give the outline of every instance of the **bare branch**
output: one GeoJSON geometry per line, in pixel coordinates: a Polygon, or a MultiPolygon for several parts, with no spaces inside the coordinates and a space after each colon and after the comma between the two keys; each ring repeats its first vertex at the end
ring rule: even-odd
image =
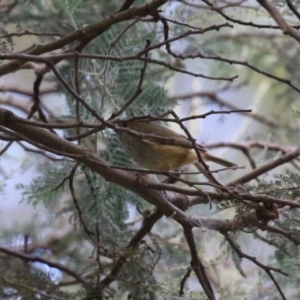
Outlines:
{"type": "Polygon", "coordinates": [[[0,252],[4,253],[11,256],[18,258],[26,262],[38,262],[43,263],[49,266],[49,267],[56,268],[61,271],[67,274],[77,280],[77,282],[82,284],[84,286],[83,287],[87,288],[88,284],[87,283],[81,276],[64,265],[56,262],[53,262],[43,258],[35,256],[30,256],[17,251],[14,251],[4,247],[0,247],[0,252]]]}
{"type": "Polygon", "coordinates": [[[272,274],[271,271],[274,271],[286,276],[288,276],[288,274],[284,272],[280,269],[269,267],[259,262],[256,258],[242,252],[240,248],[231,238],[228,233],[225,233],[224,235],[226,239],[231,246],[238,255],[241,258],[245,258],[251,261],[258,266],[264,270],[269,276],[274,283],[278,290],[282,298],[282,299],[287,300],[282,291],[280,287],[275,279],[272,274]]]}
{"type": "Polygon", "coordinates": [[[287,23],[276,7],[270,2],[267,0],[257,0],[258,3],[268,11],[270,15],[275,21],[282,30],[284,34],[290,35],[292,37],[299,42],[300,42],[300,35],[298,30],[287,24],[287,23]]]}
{"type": "Polygon", "coordinates": [[[279,166],[291,161],[296,158],[300,156],[300,149],[295,149],[297,150],[292,151],[277,159],[263,166],[258,168],[247,174],[241,177],[240,178],[229,183],[228,186],[232,186],[246,183],[269,171],[279,166]]]}
{"type": "Polygon", "coordinates": [[[198,280],[207,296],[209,300],[214,300],[216,299],[214,293],[208,277],[206,273],[205,268],[202,263],[198,255],[198,254],[194,238],[192,231],[192,227],[184,226],[184,234],[190,249],[191,255],[191,268],[195,273],[198,279],[198,280]]]}

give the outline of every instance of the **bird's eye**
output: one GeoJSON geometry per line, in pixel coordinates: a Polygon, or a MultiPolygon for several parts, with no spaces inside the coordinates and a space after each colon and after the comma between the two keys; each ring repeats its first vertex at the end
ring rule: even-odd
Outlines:
{"type": "Polygon", "coordinates": [[[123,123],[122,125],[123,127],[127,127],[127,123],[123,123]]]}

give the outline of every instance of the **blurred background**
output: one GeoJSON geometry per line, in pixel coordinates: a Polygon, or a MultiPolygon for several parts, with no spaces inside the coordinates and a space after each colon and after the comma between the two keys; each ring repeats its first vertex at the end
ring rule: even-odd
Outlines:
{"type": "MultiPolygon", "coordinates": [[[[217,178],[225,184],[281,156],[286,151],[299,147],[299,84],[300,80],[298,43],[289,36],[282,33],[268,13],[256,1],[216,1],[211,3],[219,9],[211,9],[206,1],[169,1],[161,7],[161,13],[169,22],[169,39],[190,30],[196,30],[223,25],[202,34],[188,35],[171,44],[172,52],[178,55],[197,57],[182,59],[170,55],[164,47],[153,50],[149,56],[185,73],[155,64],[148,63],[141,93],[130,107],[120,117],[136,116],[145,114],[158,115],[173,108],[179,117],[197,116],[210,111],[251,109],[252,113],[217,114],[184,123],[194,138],[211,152],[246,168],[216,173],[217,178]],[[254,163],[239,149],[239,145],[247,147],[254,163]],[[207,79],[194,73],[212,77],[207,79]],[[227,21],[220,12],[228,16],[227,21]]],[[[71,160],[49,153],[42,152],[27,143],[1,140],[0,145],[0,183],[1,245],[57,261],[74,269],[90,279],[95,273],[94,246],[82,230],[65,178],[72,168],[71,160]]],[[[85,25],[94,23],[114,13],[123,4],[121,0],[105,1],[55,0],[6,1],[0,3],[4,15],[0,23],[1,53],[18,53],[39,44],[49,43],[85,25]]],[[[178,297],[178,285],[189,263],[190,256],[179,225],[170,219],[162,218],[145,241],[153,251],[146,251],[135,259],[143,265],[143,271],[132,265],[119,278],[138,279],[150,285],[139,290],[125,281],[113,284],[105,299],[132,299],[206,299],[194,276],[187,280],[185,297],[178,297]],[[155,266],[155,280],[144,274],[155,266]],[[149,290],[152,283],[158,293],[151,298],[149,290]]],[[[143,224],[140,211],[153,208],[133,193],[115,187],[81,166],[75,176],[75,187],[87,226],[94,231],[98,225],[101,232],[101,243],[110,251],[120,251],[128,242],[133,233],[143,224]]],[[[223,238],[217,231],[195,229],[200,257],[206,265],[210,280],[217,289],[218,299],[279,299],[275,287],[257,266],[246,260],[240,261],[224,243],[223,238]]],[[[103,117],[107,118],[124,104],[135,91],[143,63],[139,61],[125,61],[121,63],[106,60],[79,59],[79,84],[81,96],[103,117]]],[[[132,55],[144,48],[147,37],[153,46],[164,39],[164,28],[161,22],[151,22],[149,16],[115,25],[84,48],[85,53],[121,56],[132,55]],[[129,26],[125,34],[118,38],[125,26],[129,26]]],[[[33,85],[36,79],[36,69],[28,67],[0,77],[0,105],[25,118],[30,114],[34,96],[33,85]]],[[[52,73],[45,73],[40,89],[41,106],[49,122],[75,122],[75,101],[52,73]]],[[[252,233],[240,231],[234,237],[245,252],[254,256],[263,263],[276,265],[276,255],[285,239],[274,246],[263,239],[276,240],[261,229],[252,233]]],[[[91,149],[112,164],[136,167],[124,153],[110,129],[82,139],[82,145],[91,149]]],[[[60,271],[41,263],[34,263],[31,267],[44,274],[56,286],[55,294],[62,290],[66,293],[54,299],[81,299],[83,291],[60,271]]],[[[187,210],[191,214],[223,219],[234,218],[238,205],[230,203],[224,207],[217,204],[196,206],[187,210]]],[[[252,185],[275,184],[276,178],[288,170],[298,174],[298,165],[284,165],[264,174],[252,185]]],[[[57,63],[57,69],[69,85],[75,88],[75,64],[73,58],[57,63]]],[[[284,1],[273,1],[278,10],[291,25],[298,25],[299,21],[284,1]]],[[[298,299],[297,274],[291,282],[278,278],[287,293],[287,299],[298,299]]],[[[3,289],[1,299],[27,299],[18,287],[17,297],[3,289]]],[[[84,109],[80,109],[80,119],[92,122],[97,121],[84,109]]],[[[103,256],[102,260],[105,275],[114,260],[103,256]]],[[[76,135],[76,130],[56,130],[61,137],[76,135]]],[[[178,125],[172,125],[172,129],[182,133],[178,125]]],[[[200,178],[195,175],[185,175],[186,179],[200,178]]],[[[135,1],[134,5],[142,5],[145,1],[135,1]]],[[[60,53],[66,49],[62,48],[50,54],[60,53]]],[[[31,119],[40,120],[36,112],[31,119]]],[[[34,297],[45,297],[31,291],[34,297]]],[[[293,247],[294,257],[298,257],[298,252],[293,247]]],[[[186,170],[196,172],[192,165],[186,170]]],[[[220,168],[212,163],[211,170],[220,168]]],[[[2,277],[2,286],[8,283],[2,277]]],[[[3,65],[9,60],[2,60],[3,65]]]]}

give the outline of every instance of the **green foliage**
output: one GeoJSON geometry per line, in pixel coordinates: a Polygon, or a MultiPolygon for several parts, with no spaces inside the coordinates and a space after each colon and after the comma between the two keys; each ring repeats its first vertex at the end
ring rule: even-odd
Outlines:
{"type": "MultiPolygon", "coordinates": [[[[69,187],[69,175],[74,165],[71,161],[60,162],[40,167],[41,174],[35,178],[30,186],[20,184],[16,187],[23,190],[23,196],[25,200],[35,205],[41,202],[49,205],[61,198],[63,192],[70,195],[64,204],[57,214],[57,218],[70,215],[69,222],[73,222],[81,236],[77,242],[81,244],[87,236],[86,229],[96,234],[107,251],[118,252],[127,245],[132,231],[125,223],[128,217],[128,208],[134,206],[144,207],[145,203],[133,193],[107,181],[83,166],[78,166],[74,178],[75,200],[70,194],[69,187]],[[87,229],[81,226],[83,222],[87,229]]],[[[133,96],[136,91],[144,62],[125,61],[121,63],[117,61],[94,60],[92,64],[90,60],[81,59],[79,65],[79,80],[78,84],[81,97],[99,114],[106,118],[119,109],[133,96]]],[[[153,271],[158,258],[145,247],[141,246],[138,252],[130,254],[128,261],[120,274],[120,285],[118,291],[113,288],[104,290],[106,296],[116,297],[116,293],[129,292],[134,299],[157,299],[155,291],[158,287],[153,271]]],[[[45,18],[45,24],[51,23],[53,27],[47,27],[47,31],[52,30],[58,33],[63,34],[75,27],[92,22],[95,12],[88,12],[89,6],[81,1],[70,1],[56,0],[46,9],[41,8],[41,2],[37,1],[36,9],[40,7],[41,11],[32,10],[22,7],[23,20],[29,19],[28,26],[34,26],[36,19],[38,23],[40,18],[45,18]],[[57,28],[54,21],[67,16],[65,28],[57,28]],[[83,8],[90,19],[85,21],[81,16],[83,8]],[[34,13],[36,18],[32,20],[34,13]]],[[[134,52],[140,52],[145,46],[145,39],[151,39],[154,43],[155,36],[153,32],[140,25],[129,27],[127,31],[123,32],[124,24],[113,26],[88,46],[87,51],[101,55],[109,55],[117,57],[130,55],[134,52]]],[[[134,116],[145,114],[158,115],[173,107],[165,104],[165,91],[160,84],[163,73],[157,73],[158,68],[149,67],[146,71],[141,93],[136,97],[133,103],[121,117],[134,116]]],[[[121,148],[115,134],[110,129],[102,133],[82,140],[83,145],[93,145],[92,149],[107,161],[115,165],[127,166],[132,164],[121,148]]],[[[81,105],[77,111],[74,99],[70,94],[66,94],[66,98],[69,108],[69,114],[55,117],[57,122],[75,121],[78,112],[81,120],[89,122],[97,122],[90,112],[81,105]]],[[[59,71],[68,84],[75,89],[74,62],[70,61],[60,67],[59,71]]],[[[90,273],[97,272],[97,266],[86,264],[83,272],[90,273]]],[[[77,134],[76,128],[65,132],[68,136],[77,134]]],[[[59,84],[59,91],[66,92],[59,84]]],[[[45,30],[42,25],[41,30],[45,30]]]]}
{"type": "Polygon", "coordinates": [[[63,191],[66,183],[66,179],[69,175],[74,163],[70,161],[65,160],[55,164],[51,164],[51,166],[43,166],[41,169],[41,176],[36,177],[31,183],[29,187],[22,184],[16,184],[16,189],[23,190],[22,194],[24,199],[25,200],[35,205],[41,202],[48,203],[52,201],[58,197],[63,191]]]}
{"type": "MultiPolygon", "coordinates": [[[[285,286],[287,289],[291,284],[295,285],[299,285],[298,266],[297,262],[300,254],[298,244],[299,239],[300,241],[300,234],[298,229],[300,220],[298,210],[289,210],[280,214],[280,221],[276,221],[270,225],[276,231],[268,230],[266,236],[266,237],[272,244],[275,248],[273,264],[273,267],[281,268],[285,272],[289,272],[289,279],[284,276],[280,276],[280,285],[285,286]],[[277,230],[282,233],[283,234],[278,234],[277,230]]],[[[272,181],[266,181],[262,180],[258,183],[250,187],[248,191],[254,193],[265,194],[280,198],[293,200],[297,201],[300,196],[299,188],[300,184],[300,174],[287,170],[282,174],[275,175],[276,180],[272,181]]],[[[266,276],[265,280],[269,280],[266,276]]]]}
{"type": "MultiPolygon", "coordinates": [[[[103,2],[101,6],[94,5],[96,1],[92,0],[53,0],[51,1],[35,0],[33,5],[29,5],[23,1],[18,4],[18,10],[14,11],[14,16],[17,16],[21,25],[19,30],[30,30],[36,32],[51,32],[57,34],[66,34],[81,26],[95,22],[99,19],[99,15],[103,9],[105,10],[108,4],[103,2]]],[[[51,40],[55,37],[46,35],[44,36],[38,37],[44,42],[51,40]]],[[[114,1],[110,1],[110,6],[114,8],[114,1]]]]}
{"type": "Polygon", "coordinates": [[[53,282],[50,278],[50,274],[47,274],[34,269],[30,272],[23,266],[21,262],[16,260],[12,260],[7,257],[1,257],[0,260],[0,299],[22,299],[26,300],[43,299],[48,299],[44,296],[47,295],[54,297],[60,297],[64,299],[76,299],[76,295],[61,291],[58,285],[53,282]]]}
{"type": "Polygon", "coordinates": [[[53,3],[59,7],[59,8],[63,10],[69,15],[73,15],[75,11],[78,11],[82,13],[83,4],[83,0],[54,0],[53,3]]]}
{"type": "Polygon", "coordinates": [[[299,119],[300,117],[300,111],[298,110],[292,110],[292,112],[294,116],[295,117],[299,119]]]}
{"type": "MultiPolygon", "coordinates": [[[[94,60],[82,59],[79,64],[80,72],[79,85],[81,96],[91,108],[104,117],[110,117],[111,114],[123,107],[136,92],[144,63],[134,60],[124,60],[123,62],[107,60],[94,60]]],[[[90,52],[108,56],[109,55],[117,58],[141,51],[145,46],[145,39],[155,41],[155,35],[150,31],[145,29],[139,25],[133,26],[128,22],[127,24],[128,28],[124,31],[124,24],[120,25],[115,25],[105,32],[88,46],[90,52]]],[[[147,114],[154,115],[158,115],[163,113],[170,109],[174,108],[175,102],[171,102],[166,103],[165,99],[166,95],[166,90],[161,86],[160,82],[165,74],[170,74],[170,72],[159,72],[157,67],[148,66],[144,78],[142,86],[142,92],[138,94],[133,102],[122,115],[121,117],[137,116],[147,114]]],[[[60,70],[64,78],[70,85],[74,87],[74,65],[71,61],[71,65],[64,65],[60,70]]],[[[74,98],[68,94],[66,95],[70,111],[69,115],[60,120],[58,116],[56,119],[62,121],[65,119],[74,120],[77,113],[74,98]]],[[[79,112],[79,117],[89,122],[96,120],[87,109],[80,105],[79,112]]],[[[70,135],[75,134],[75,129],[67,131],[70,135]]],[[[63,91],[62,86],[59,90],[63,91]]]]}
{"type": "Polygon", "coordinates": [[[230,209],[237,206],[238,205],[238,201],[234,200],[228,200],[226,201],[222,201],[222,202],[217,204],[216,207],[216,212],[218,212],[228,209],[230,209]]]}
{"type": "Polygon", "coordinates": [[[14,45],[12,37],[9,36],[9,32],[7,30],[5,26],[7,26],[9,24],[14,24],[18,29],[20,26],[20,25],[17,19],[12,16],[8,13],[2,12],[0,12],[0,51],[5,53],[6,52],[12,52],[14,49],[14,45]]]}
{"type": "Polygon", "coordinates": [[[156,295],[155,291],[157,287],[157,283],[155,278],[153,274],[153,270],[154,266],[153,261],[151,257],[151,252],[145,248],[141,248],[137,254],[132,255],[126,265],[126,268],[123,268],[120,277],[120,290],[127,291],[131,295],[132,299],[143,299],[156,300],[158,299],[156,295]]]}
{"type": "MultiPolygon", "coordinates": [[[[65,251],[58,251],[62,263],[81,274],[92,287],[97,286],[102,278],[108,275],[119,259],[124,259],[124,266],[115,279],[117,283],[105,289],[103,299],[121,299],[125,295],[135,300],[207,299],[203,292],[197,292],[184,288],[184,297],[178,297],[178,288],[190,262],[190,254],[180,226],[171,226],[170,219],[160,221],[156,226],[135,249],[127,247],[142,222],[126,223],[130,213],[136,207],[143,208],[151,206],[132,192],[105,180],[92,171],[82,165],[78,165],[73,180],[75,198],[71,193],[69,185],[70,174],[75,165],[73,161],[65,159],[39,165],[37,175],[29,186],[18,184],[17,189],[22,190],[24,200],[34,205],[43,204],[50,213],[55,212],[55,223],[61,222],[63,228],[72,225],[72,233],[65,236],[55,244],[65,251]]],[[[144,65],[143,60],[132,60],[127,57],[144,50],[147,39],[152,45],[162,38],[162,27],[155,27],[136,19],[112,26],[85,47],[84,52],[103,55],[97,59],[80,59],[77,66],[74,59],[69,59],[56,66],[61,75],[70,87],[77,91],[87,104],[106,120],[123,107],[136,92],[144,65]],[[76,67],[79,75],[78,82],[74,82],[76,67]],[[110,60],[104,58],[111,56],[110,60]]],[[[14,16],[4,15],[0,23],[0,37],[10,33],[2,26],[20,19],[22,25],[17,32],[27,30],[52,33],[40,37],[39,42],[49,42],[82,26],[96,22],[118,9],[122,1],[117,1],[75,0],[56,0],[50,1],[36,0],[32,6],[25,2],[19,4],[14,16]]],[[[190,47],[185,51],[189,54],[198,51],[207,56],[219,56],[246,61],[278,76],[288,75],[294,80],[300,82],[299,68],[295,68],[299,59],[298,51],[289,51],[295,44],[282,43],[273,48],[268,41],[254,38],[241,33],[235,38],[228,38],[228,32],[225,28],[222,36],[215,32],[200,37],[190,36],[184,40],[190,47]],[[276,63],[281,51],[287,49],[290,58],[276,63]],[[255,48],[249,53],[249,45],[254,42],[255,48]]],[[[25,264],[0,256],[0,298],[17,299],[46,299],[44,293],[53,298],[58,297],[66,299],[83,299],[85,294],[82,289],[65,291],[53,281],[47,272],[37,270],[25,264]]],[[[166,101],[165,81],[173,75],[171,71],[159,65],[148,64],[140,92],[129,107],[121,114],[120,118],[144,115],[156,116],[174,108],[175,102],[166,101]]],[[[291,279],[283,281],[286,286],[300,283],[298,268],[299,252],[296,243],[287,236],[300,241],[299,226],[299,213],[294,209],[281,214],[281,220],[270,224],[283,232],[288,232],[288,236],[269,232],[266,237],[275,248],[273,264],[291,272],[291,279]]],[[[299,196],[300,175],[296,172],[287,171],[272,178],[267,178],[236,188],[233,192],[240,191],[296,200],[299,196]]],[[[111,165],[125,167],[133,165],[120,146],[115,133],[109,128],[81,139],[80,144],[96,153],[111,165]]],[[[54,120],[62,123],[76,120],[97,124],[101,123],[82,104],[77,108],[75,98],[56,80],[58,91],[64,93],[69,110],[68,114],[55,116],[54,120]]],[[[191,22],[196,26],[204,26],[216,23],[220,19],[213,10],[197,10],[190,8],[184,11],[181,3],[176,8],[174,17],[182,22],[191,22]]],[[[253,207],[246,207],[237,200],[229,200],[216,204],[202,215],[212,217],[214,213],[234,212],[236,219],[243,213],[252,211],[253,207]]],[[[240,67],[210,60],[203,60],[203,70],[209,66],[212,75],[229,77],[235,75],[240,67]]],[[[226,244],[228,254],[240,275],[244,277],[249,274],[242,267],[240,257],[229,245],[212,234],[211,238],[222,248],[226,244]]],[[[4,244],[12,244],[7,235],[24,234],[28,228],[19,228],[13,232],[2,230],[1,238],[4,244]]],[[[284,95],[288,104],[296,100],[294,92],[275,87],[277,97],[284,95]]],[[[201,232],[195,234],[198,251],[208,251],[205,235],[201,232]]],[[[1,52],[8,52],[13,46],[14,38],[6,37],[0,46],[1,52]]],[[[43,239],[46,235],[47,228],[41,226],[30,234],[43,239]]],[[[169,31],[180,35],[188,30],[177,24],[172,24],[169,31]]],[[[72,136],[86,131],[74,128],[63,131],[63,136],[72,136]]],[[[208,270],[213,263],[217,263],[222,255],[218,251],[206,266],[208,270]]],[[[169,63],[166,53],[156,52],[154,58],[169,63]]],[[[274,157],[274,151],[266,148],[262,152],[263,159],[274,157]]],[[[48,243],[45,247],[48,256],[54,261],[55,253],[48,243]]],[[[225,299],[242,299],[228,296],[222,286],[217,292],[225,299]]],[[[255,298],[239,290],[243,297],[255,298]]],[[[298,119],[300,114],[296,109],[292,112],[298,119]]],[[[145,4],[143,0],[138,0],[133,5],[145,4]]],[[[291,139],[299,140],[298,135],[294,134],[291,139]]],[[[54,77],[48,76],[51,83],[54,77]]],[[[235,241],[236,247],[240,248],[239,244],[235,241]]],[[[247,72],[245,78],[251,75],[247,72]]]]}
{"type": "MultiPolygon", "coordinates": [[[[117,61],[107,61],[103,62],[99,60],[91,65],[90,62],[83,60],[82,65],[86,74],[88,95],[90,103],[95,102],[95,107],[103,114],[108,115],[108,112],[114,112],[121,108],[134,94],[136,91],[144,63],[138,61],[126,60],[121,63],[117,61]]],[[[124,24],[120,25],[115,25],[98,38],[90,47],[92,51],[101,55],[110,55],[117,58],[139,52],[146,46],[144,42],[146,39],[154,41],[155,36],[152,32],[147,31],[140,26],[130,26],[132,23],[127,22],[127,31],[124,30],[124,24]]],[[[147,112],[148,114],[157,115],[171,108],[171,106],[167,107],[164,101],[165,95],[165,90],[158,85],[161,76],[150,74],[156,69],[150,68],[147,69],[142,87],[142,91],[126,111],[125,116],[141,115],[147,112]]]]}
{"type": "Polygon", "coordinates": [[[125,193],[123,188],[117,187],[113,184],[105,181],[97,175],[89,170],[84,170],[85,177],[77,183],[80,189],[77,193],[78,203],[82,211],[85,224],[92,230],[94,229],[97,223],[101,224],[101,231],[103,231],[103,240],[107,239],[116,246],[119,240],[115,237],[123,235],[122,231],[124,225],[124,221],[127,219],[128,215],[127,199],[124,197],[125,193]]]}

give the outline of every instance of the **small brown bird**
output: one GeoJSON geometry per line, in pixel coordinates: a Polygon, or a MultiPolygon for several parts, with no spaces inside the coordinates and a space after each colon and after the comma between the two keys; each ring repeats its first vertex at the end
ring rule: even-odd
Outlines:
{"type": "MultiPolygon", "coordinates": [[[[160,171],[166,171],[177,170],[186,165],[198,162],[197,154],[193,147],[192,142],[182,135],[177,133],[172,130],[153,122],[141,122],[136,121],[132,122],[125,122],[118,125],[121,127],[126,127],[141,134],[152,134],[156,136],[151,137],[147,136],[143,138],[134,136],[124,131],[121,131],[117,133],[125,150],[133,159],[138,165],[146,169],[160,171]],[[163,139],[159,139],[155,137],[165,138],[163,139]]],[[[202,146],[197,144],[201,156],[204,160],[211,161],[226,167],[234,167],[237,165],[222,158],[209,154],[202,146]]]]}

